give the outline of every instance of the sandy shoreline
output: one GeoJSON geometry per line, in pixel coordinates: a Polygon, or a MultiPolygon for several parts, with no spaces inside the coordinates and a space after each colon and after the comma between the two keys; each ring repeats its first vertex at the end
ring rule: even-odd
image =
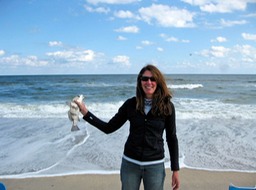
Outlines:
{"type": "MultiPolygon", "coordinates": [[[[82,174],[80,175],[59,176],[55,177],[40,177],[17,179],[1,179],[0,177],[0,182],[3,182],[8,190],[71,190],[121,190],[121,184],[119,178],[119,174],[82,174]]],[[[201,170],[185,169],[181,169],[180,174],[181,186],[180,190],[227,190],[230,183],[239,186],[256,186],[256,173],[232,172],[205,171],[201,170]]],[[[168,168],[166,171],[167,173],[165,183],[165,189],[170,190],[171,178],[170,170],[168,168]]]]}

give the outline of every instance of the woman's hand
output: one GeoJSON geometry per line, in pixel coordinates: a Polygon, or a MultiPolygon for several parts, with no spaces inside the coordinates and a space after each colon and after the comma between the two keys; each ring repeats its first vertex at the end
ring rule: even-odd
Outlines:
{"type": "Polygon", "coordinates": [[[74,101],[78,106],[82,115],[85,116],[88,112],[88,110],[83,102],[79,102],[76,100],[74,101]]]}
{"type": "Polygon", "coordinates": [[[178,171],[173,171],[172,178],[172,186],[173,190],[178,190],[180,186],[179,175],[178,176],[178,171]]]}

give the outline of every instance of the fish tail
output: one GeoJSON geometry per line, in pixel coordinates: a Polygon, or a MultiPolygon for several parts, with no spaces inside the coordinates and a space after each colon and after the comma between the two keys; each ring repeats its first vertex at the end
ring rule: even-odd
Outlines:
{"type": "Polygon", "coordinates": [[[72,125],[71,131],[76,131],[80,130],[78,126],[76,125],[72,125]]]}

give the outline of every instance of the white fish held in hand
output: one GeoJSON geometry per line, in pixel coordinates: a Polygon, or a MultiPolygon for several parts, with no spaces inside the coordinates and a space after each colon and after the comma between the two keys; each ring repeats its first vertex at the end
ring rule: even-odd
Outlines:
{"type": "Polygon", "coordinates": [[[80,121],[79,116],[80,111],[78,105],[73,101],[77,100],[77,101],[82,103],[84,98],[84,96],[83,95],[79,95],[75,97],[74,97],[72,101],[69,103],[70,109],[68,112],[68,116],[71,121],[73,122],[72,126],[71,131],[75,131],[80,130],[77,125],[78,121],[80,121]]]}

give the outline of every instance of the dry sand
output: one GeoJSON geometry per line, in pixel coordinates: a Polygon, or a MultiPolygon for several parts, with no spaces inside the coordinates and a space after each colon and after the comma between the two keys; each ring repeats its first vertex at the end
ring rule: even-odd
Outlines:
{"type": "MultiPolygon", "coordinates": [[[[120,190],[121,186],[119,174],[83,174],[81,175],[58,176],[56,177],[40,177],[11,179],[7,178],[0,179],[0,182],[3,182],[8,190],[120,190]]],[[[179,172],[181,184],[180,190],[227,190],[230,183],[239,186],[256,186],[256,173],[230,172],[206,171],[201,170],[185,169],[181,169],[181,171],[179,172]]],[[[165,190],[170,190],[171,184],[171,174],[169,169],[166,170],[167,173],[165,183],[165,190]]]]}

